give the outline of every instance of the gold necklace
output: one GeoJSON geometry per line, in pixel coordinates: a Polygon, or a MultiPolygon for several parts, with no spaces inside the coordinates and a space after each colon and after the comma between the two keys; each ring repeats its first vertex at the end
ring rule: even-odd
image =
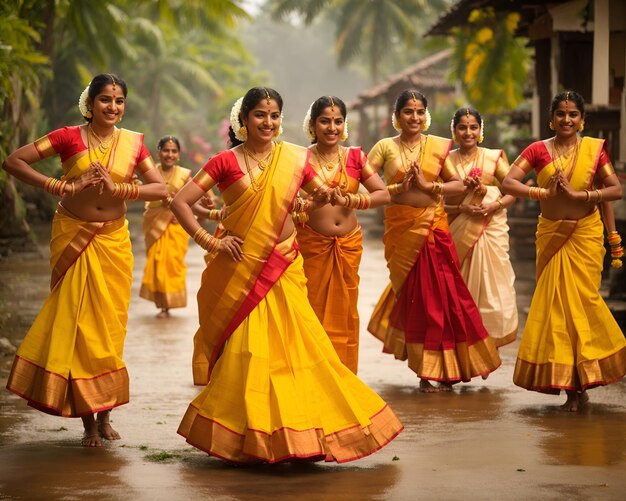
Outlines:
{"type": "Polygon", "coordinates": [[[404,172],[406,173],[410,169],[412,161],[418,160],[420,167],[422,163],[423,152],[421,136],[420,134],[420,141],[415,145],[412,148],[407,145],[400,138],[399,140],[401,148],[401,157],[403,154],[405,161],[405,165],[404,172]],[[412,158],[406,153],[407,148],[411,154],[419,146],[417,154],[412,158]]]}
{"type": "Polygon", "coordinates": [[[576,144],[565,151],[561,150],[556,141],[554,137],[552,145],[552,159],[556,169],[561,171],[565,176],[569,178],[570,174],[574,167],[576,163],[579,152],[580,141],[577,137],[576,144]],[[568,165],[564,167],[563,157],[573,148],[575,148],[575,151],[568,165]],[[567,167],[567,172],[565,168],[565,167],[567,167]]]}
{"type": "Polygon", "coordinates": [[[460,158],[461,169],[464,173],[466,175],[473,171],[475,169],[478,158],[479,148],[476,148],[474,154],[469,156],[469,158],[463,155],[460,148],[458,150],[459,160],[460,158]],[[472,166],[468,169],[466,169],[466,166],[472,166]]]}
{"type": "MultiPolygon", "coordinates": [[[[263,188],[258,185],[256,180],[252,173],[252,170],[249,164],[249,157],[250,153],[248,149],[244,145],[243,151],[245,166],[250,179],[251,185],[254,191],[257,192],[261,191],[263,188]]],[[[272,143],[272,148],[270,152],[271,157],[268,161],[268,165],[272,162],[275,149],[274,143],[272,143]]],[[[263,172],[265,167],[264,165],[263,169],[259,168],[261,171],[261,175],[263,172]]],[[[257,159],[257,165],[259,162],[257,159]]]]}
{"type": "Polygon", "coordinates": [[[87,136],[88,156],[91,164],[94,162],[94,158],[102,163],[109,150],[111,150],[116,142],[117,138],[119,136],[117,128],[114,132],[104,145],[101,141],[98,145],[93,144],[93,139],[99,139],[93,130],[89,127],[87,136]]]}
{"type": "MultiPolygon", "coordinates": [[[[328,162],[320,153],[316,145],[313,150],[313,152],[317,159],[318,171],[321,172],[325,182],[329,186],[331,186],[333,181],[335,176],[331,176],[333,179],[329,179],[326,173],[327,170],[329,173],[335,169],[334,162],[330,168],[328,166],[328,162]],[[321,165],[323,160],[326,165],[321,165]]],[[[340,170],[340,175],[338,185],[342,191],[347,187],[347,173],[343,154],[342,147],[338,145],[337,156],[338,166],[340,170]]]]}
{"type": "Polygon", "coordinates": [[[117,131],[115,128],[112,134],[106,139],[101,138],[95,131],[90,123],[88,126],[88,133],[100,143],[97,147],[104,154],[112,145],[115,139],[117,131]]]}
{"type": "Polygon", "coordinates": [[[246,147],[245,142],[243,145],[244,155],[247,154],[251,158],[257,162],[257,167],[263,172],[265,168],[270,165],[273,158],[274,153],[275,149],[275,144],[276,143],[272,142],[270,150],[263,158],[259,159],[246,147]]]}
{"type": "Polygon", "coordinates": [[[167,172],[163,169],[162,165],[160,165],[160,169],[162,174],[163,179],[166,185],[170,185],[171,178],[172,178],[176,170],[176,165],[170,168],[168,172],[167,172]]]}

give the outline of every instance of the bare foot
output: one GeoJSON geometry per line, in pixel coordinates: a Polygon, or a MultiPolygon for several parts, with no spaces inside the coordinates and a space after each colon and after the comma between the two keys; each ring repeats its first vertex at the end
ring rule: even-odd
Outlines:
{"type": "Polygon", "coordinates": [[[424,379],[420,379],[419,387],[421,392],[430,393],[435,393],[440,391],[440,389],[432,385],[428,380],[424,379]]]}
{"type": "Polygon", "coordinates": [[[577,412],[584,403],[588,401],[588,396],[585,392],[579,393],[576,391],[566,390],[567,398],[566,402],[562,406],[561,404],[561,409],[567,412],[577,412]]]}
{"type": "Polygon", "coordinates": [[[160,318],[166,318],[170,317],[169,310],[167,309],[162,309],[156,316],[156,318],[162,319],[160,318]]]}
{"type": "Polygon", "coordinates": [[[438,387],[440,392],[441,391],[444,392],[448,392],[452,391],[452,383],[448,382],[440,382],[438,387]]]}
{"type": "Polygon", "coordinates": [[[82,417],[84,428],[84,433],[81,439],[81,446],[88,447],[101,447],[102,445],[99,434],[98,430],[98,426],[95,419],[92,415],[82,417]]]}
{"type": "Polygon", "coordinates": [[[110,411],[105,411],[98,413],[97,422],[97,430],[100,436],[108,440],[118,440],[121,438],[118,432],[111,427],[110,420],[110,411]]]}

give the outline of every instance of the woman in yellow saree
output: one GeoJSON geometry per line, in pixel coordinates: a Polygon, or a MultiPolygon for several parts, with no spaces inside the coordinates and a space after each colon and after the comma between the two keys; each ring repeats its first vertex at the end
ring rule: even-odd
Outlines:
{"type": "Polygon", "coordinates": [[[502,150],[479,147],[483,137],[483,119],[479,112],[472,108],[461,108],[454,113],[451,126],[453,138],[461,147],[450,152],[449,158],[466,187],[462,195],[446,197],[445,206],[448,217],[450,232],[454,241],[460,264],[460,271],[477,306],[486,329],[497,348],[512,342],[517,338],[518,318],[514,285],[515,277],[509,256],[509,232],[506,210],[516,200],[510,195],[502,195],[499,185],[510,169],[506,156],[502,150]]]}
{"type": "Polygon", "coordinates": [[[385,208],[385,232],[383,238],[386,259],[390,274],[390,283],[382,294],[369,322],[368,330],[384,343],[384,351],[401,360],[408,360],[409,367],[420,379],[420,389],[425,392],[449,391],[454,384],[480,375],[486,377],[501,364],[494,344],[484,327],[475,304],[459,272],[457,255],[449,232],[441,195],[462,194],[463,184],[448,159],[451,140],[421,133],[428,128],[430,120],[425,96],[414,90],[405,90],[398,96],[392,117],[394,128],[400,132],[398,136],[382,139],[369,151],[368,160],[374,171],[382,168],[391,196],[391,204],[385,208]],[[438,382],[439,386],[433,386],[432,381],[438,382]]]}
{"type": "Polygon", "coordinates": [[[101,446],[101,437],[118,440],[119,434],[110,426],[109,415],[112,408],[127,403],[129,398],[128,375],[122,359],[131,286],[133,260],[127,222],[125,199],[159,200],[165,196],[165,187],[148,151],[143,144],[143,134],[115,127],[124,114],[127,89],[125,82],[113,74],[96,75],[80,97],[79,108],[88,124],[58,129],[12,153],[4,163],[4,168],[20,180],[62,197],[52,223],[51,256],[51,292],[17,352],[7,385],[9,390],[26,399],[30,405],[44,412],[65,417],[82,417],[85,432],[81,443],[86,446],[101,446]],[[30,167],[34,162],[55,155],[61,156],[63,171],[62,180],[47,177],[30,167]],[[144,184],[140,186],[130,183],[135,170],[143,176],[144,184]]]}
{"type": "Polygon", "coordinates": [[[626,374],[626,339],[599,293],[604,254],[603,227],[597,205],[621,198],[622,190],[609,158],[605,140],[578,136],[584,127],[585,107],[583,98],[576,92],[568,91],[556,95],[551,104],[551,128],[556,132],[553,138],[533,143],[523,151],[513,164],[503,183],[503,192],[540,200],[541,208],[536,236],[536,269],[537,283],[520,346],[514,374],[514,383],[529,390],[558,394],[564,389],[568,395],[563,410],[575,411],[588,400],[586,389],[615,382],[626,374]],[[529,187],[521,182],[532,169],[536,170],[539,187],[529,187]]]}
{"type": "Polygon", "coordinates": [[[191,171],[177,165],[180,157],[180,142],[176,137],[169,135],[160,139],[157,146],[160,163],[156,165],[165,181],[168,194],[166,199],[147,202],[143,220],[143,231],[147,255],[139,297],[152,301],[161,311],[157,314],[158,318],[169,318],[169,309],[185,307],[187,303],[186,282],[186,265],[184,260],[188,249],[189,235],[178,223],[168,207],[174,196],[191,178],[191,171]]]}
{"type": "Polygon", "coordinates": [[[192,445],[228,462],[250,463],[304,460],[350,461],[367,455],[384,446],[402,430],[402,426],[387,404],[342,364],[307,299],[302,257],[295,244],[295,230],[290,213],[299,188],[325,198],[327,189],[308,164],[308,150],[285,142],[275,143],[281,127],[282,99],[274,89],[255,87],[235,103],[231,116],[231,149],[217,153],[174,198],[172,209],[181,224],[210,255],[198,295],[200,326],[195,338],[194,381],[206,386],[189,406],[178,431],[192,445]],[[218,238],[209,235],[195,220],[191,207],[216,183],[227,207],[218,238]]]}
{"type": "Polygon", "coordinates": [[[347,139],[346,107],[342,100],[334,96],[323,96],[313,102],[304,121],[303,128],[311,142],[311,166],[330,188],[335,189],[336,203],[311,210],[303,210],[295,214],[298,244],[303,256],[309,301],[330,339],[342,362],[356,374],[358,366],[359,334],[359,316],[357,308],[359,281],[358,271],[362,252],[362,232],[356,216],[356,209],[364,210],[381,206],[389,202],[389,195],[380,176],[367,165],[366,156],[360,147],[344,147],[339,144],[347,139]],[[367,193],[358,193],[361,183],[367,189],[367,193]]]}

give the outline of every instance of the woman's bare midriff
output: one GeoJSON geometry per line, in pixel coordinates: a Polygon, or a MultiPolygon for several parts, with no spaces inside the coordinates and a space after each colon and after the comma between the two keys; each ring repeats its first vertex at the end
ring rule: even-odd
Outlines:
{"type": "Polygon", "coordinates": [[[542,216],[551,220],[579,220],[591,214],[595,208],[595,206],[570,199],[563,193],[559,192],[554,197],[540,202],[542,216]]]}
{"type": "Polygon", "coordinates": [[[343,236],[348,234],[356,228],[358,224],[355,211],[344,207],[327,205],[309,213],[309,220],[306,224],[315,231],[326,236],[343,236]]]}
{"type": "Polygon", "coordinates": [[[432,205],[438,202],[436,198],[415,188],[411,188],[409,191],[391,196],[391,204],[406,205],[418,208],[424,208],[432,205]]]}
{"type": "Polygon", "coordinates": [[[80,220],[87,221],[111,221],[119,218],[126,213],[126,205],[124,200],[112,197],[107,194],[99,194],[99,187],[95,186],[84,190],[73,197],[67,196],[62,198],[61,203],[63,207],[80,220]]]}

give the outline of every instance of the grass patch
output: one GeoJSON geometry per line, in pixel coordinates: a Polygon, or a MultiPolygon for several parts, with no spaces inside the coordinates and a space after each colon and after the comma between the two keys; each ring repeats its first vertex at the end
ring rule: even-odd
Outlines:
{"type": "Polygon", "coordinates": [[[144,456],[145,459],[152,462],[165,462],[169,461],[173,459],[179,459],[181,456],[178,454],[172,453],[165,451],[154,453],[144,456]]]}

